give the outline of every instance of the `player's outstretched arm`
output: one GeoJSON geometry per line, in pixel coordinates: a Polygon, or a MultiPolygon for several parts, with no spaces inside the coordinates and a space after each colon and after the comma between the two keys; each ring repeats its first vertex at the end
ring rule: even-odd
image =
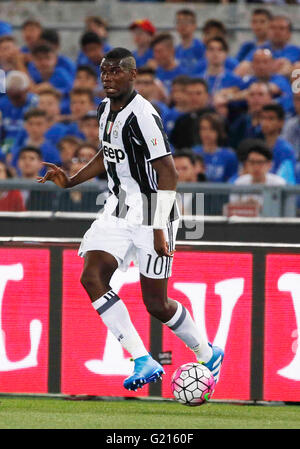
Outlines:
{"type": "Polygon", "coordinates": [[[154,216],[159,217],[157,221],[154,217],[154,246],[155,250],[159,256],[166,256],[173,257],[174,251],[170,252],[167,242],[164,235],[163,229],[166,225],[163,221],[167,221],[170,211],[174,203],[178,176],[172,156],[170,155],[155,160],[151,162],[158,175],[157,209],[154,216]]]}
{"type": "Polygon", "coordinates": [[[44,177],[37,177],[37,182],[41,183],[45,183],[47,181],[52,181],[57,185],[62,188],[68,188],[73,187],[95,177],[106,170],[104,166],[102,150],[100,150],[94,157],[91,161],[75,174],[74,176],[70,177],[66,174],[64,170],[54,164],[45,162],[42,163],[49,169],[44,177]]]}

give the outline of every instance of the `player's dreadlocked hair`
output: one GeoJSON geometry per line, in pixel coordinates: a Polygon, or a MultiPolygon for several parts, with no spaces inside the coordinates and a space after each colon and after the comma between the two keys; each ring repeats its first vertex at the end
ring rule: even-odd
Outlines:
{"type": "Polygon", "coordinates": [[[136,63],[135,59],[133,55],[128,49],[120,47],[117,47],[113,49],[106,53],[104,58],[107,60],[116,60],[120,61],[120,65],[124,68],[128,69],[128,70],[137,68],[136,67],[136,63]]]}

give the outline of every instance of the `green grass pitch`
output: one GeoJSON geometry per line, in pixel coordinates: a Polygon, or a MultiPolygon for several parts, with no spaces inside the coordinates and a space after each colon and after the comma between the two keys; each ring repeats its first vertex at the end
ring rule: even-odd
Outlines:
{"type": "Polygon", "coordinates": [[[199,407],[187,407],[172,401],[128,400],[117,400],[111,401],[95,400],[77,401],[67,400],[63,398],[19,397],[0,396],[0,429],[7,429],[300,429],[300,409],[298,405],[285,405],[263,406],[230,404],[211,402],[199,407]]]}

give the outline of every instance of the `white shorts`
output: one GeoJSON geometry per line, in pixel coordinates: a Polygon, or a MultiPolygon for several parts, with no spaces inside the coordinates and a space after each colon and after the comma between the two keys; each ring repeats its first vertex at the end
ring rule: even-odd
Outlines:
{"type": "MultiPolygon", "coordinates": [[[[160,279],[170,277],[172,269],[173,257],[159,256],[154,249],[153,232],[153,228],[149,226],[129,224],[127,220],[102,214],[92,224],[84,236],[78,252],[79,256],[84,257],[86,252],[98,250],[104,251],[114,256],[118,263],[118,268],[126,272],[131,262],[138,266],[140,273],[147,277],[160,279]]],[[[179,219],[170,223],[164,232],[167,243],[168,242],[170,251],[175,249],[175,241],[179,223],[179,219]]]]}

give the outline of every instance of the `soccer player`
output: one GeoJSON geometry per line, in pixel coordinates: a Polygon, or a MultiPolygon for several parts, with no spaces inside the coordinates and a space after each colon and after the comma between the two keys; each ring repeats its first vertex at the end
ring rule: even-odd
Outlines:
{"type": "Polygon", "coordinates": [[[49,180],[64,188],[74,186],[93,178],[106,169],[110,194],[106,201],[103,211],[85,234],[78,254],[84,257],[84,266],[80,281],[88,293],[94,307],[108,328],[131,355],[134,361],[134,373],[123,382],[125,388],[134,390],[161,377],[164,371],[162,366],[150,356],[132,323],[126,307],[116,292],[111,289],[110,284],[111,277],[117,268],[126,271],[132,259],[138,261],[142,294],[147,311],[166,325],[195,353],[197,360],[207,366],[218,380],[223,354],[221,349],[210,344],[197,328],[188,311],[178,302],[168,298],[167,293],[168,278],[171,274],[175,240],[178,221],[177,207],[175,202],[177,174],[169,145],[158,114],[151,104],[134,90],[134,83],[136,76],[136,62],[131,52],[123,48],[115,48],[105,55],[101,63],[101,78],[107,96],[98,108],[99,132],[102,148],[91,161],[72,177],[68,177],[62,169],[50,163],[44,163],[49,169],[46,175],[38,178],[38,182],[44,183],[49,180]]]}

